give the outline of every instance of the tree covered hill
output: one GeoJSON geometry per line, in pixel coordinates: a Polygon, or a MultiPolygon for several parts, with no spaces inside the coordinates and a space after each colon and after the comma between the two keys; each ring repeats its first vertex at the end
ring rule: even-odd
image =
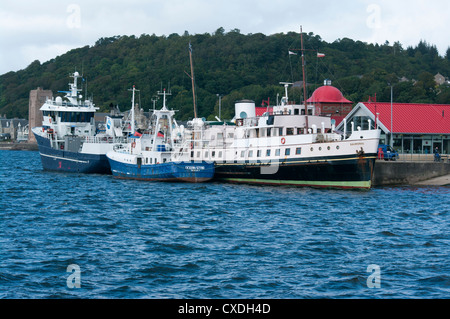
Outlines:
{"type": "MultiPolygon", "coordinates": [[[[254,99],[257,105],[268,98],[273,104],[284,89],[278,82],[293,82],[302,80],[300,55],[289,55],[289,51],[299,53],[300,43],[300,34],[294,32],[266,35],[260,33],[244,35],[237,29],[226,32],[222,27],[212,33],[190,35],[187,31],[182,35],[157,36],[144,34],[140,36],[118,36],[99,39],[94,45],[75,49],[44,63],[36,60],[23,70],[0,75],[0,114],[5,114],[9,117],[28,117],[28,105],[29,91],[38,87],[52,90],[55,96],[59,90],[68,90],[69,74],[76,70],[83,74],[87,88],[87,95],[92,96],[96,105],[103,111],[107,111],[110,104],[118,105],[122,111],[131,107],[131,93],[127,90],[134,85],[140,90],[137,101],[144,110],[152,109],[158,92],[165,88],[173,94],[168,98],[168,107],[178,110],[177,119],[185,120],[193,117],[193,104],[191,81],[187,74],[190,70],[188,44],[192,43],[195,74],[198,115],[211,119],[218,115],[219,103],[218,95],[222,96],[222,118],[232,118],[234,110],[234,101],[240,99],[254,99]]],[[[450,88],[445,85],[438,87],[434,81],[434,75],[438,73],[450,77],[450,47],[444,58],[440,56],[435,46],[421,40],[416,47],[403,48],[400,43],[370,44],[345,38],[329,43],[322,40],[320,36],[310,33],[304,36],[307,65],[308,96],[327,79],[344,93],[345,97],[356,103],[376,94],[379,101],[390,101],[390,82],[394,87],[394,102],[450,103],[450,88]],[[317,52],[324,53],[325,57],[317,59],[317,52]]],[[[301,102],[303,97],[300,89],[292,88],[290,94],[295,101],[301,102]]],[[[163,101],[158,100],[155,107],[160,108],[163,101]]]]}

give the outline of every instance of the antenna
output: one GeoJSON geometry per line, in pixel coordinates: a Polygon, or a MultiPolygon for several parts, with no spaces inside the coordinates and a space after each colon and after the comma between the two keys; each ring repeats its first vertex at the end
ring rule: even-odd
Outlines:
{"type": "Polygon", "coordinates": [[[167,93],[165,87],[162,91],[164,92],[158,91],[157,94],[159,95],[163,95],[163,105],[162,109],[166,109],[166,96],[168,95],[172,95],[169,89],[169,93],[168,91],[167,93]]]}
{"type": "Polygon", "coordinates": [[[190,42],[189,45],[189,53],[190,59],[191,73],[190,78],[191,76],[193,95],[194,113],[194,118],[197,118],[196,103],[195,92],[195,88],[194,71],[192,57],[192,46],[190,42]]]}
{"type": "Polygon", "coordinates": [[[304,98],[305,114],[306,129],[308,129],[309,125],[308,124],[308,112],[307,103],[306,86],[305,67],[304,52],[303,37],[302,26],[300,26],[301,42],[302,62],[303,83],[304,98]]]}
{"type": "Polygon", "coordinates": [[[135,97],[135,91],[141,92],[140,91],[135,89],[135,85],[133,85],[133,88],[128,90],[133,92],[132,95],[132,100],[131,117],[132,117],[131,122],[131,131],[134,136],[135,133],[135,107],[134,103],[135,97]]]}

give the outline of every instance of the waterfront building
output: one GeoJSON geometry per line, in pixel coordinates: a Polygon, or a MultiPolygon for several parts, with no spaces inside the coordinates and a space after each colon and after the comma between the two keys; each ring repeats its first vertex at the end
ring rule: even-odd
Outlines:
{"type": "Polygon", "coordinates": [[[337,130],[344,131],[344,125],[346,125],[346,131],[350,133],[352,122],[355,130],[359,127],[366,130],[368,127],[368,119],[370,119],[373,127],[378,126],[382,131],[380,139],[380,144],[388,144],[392,146],[401,154],[432,154],[437,147],[439,152],[443,154],[450,154],[450,105],[444,104],[393,103],[387,102],[359,102],[347,116],[344,121],[337,126],[337,130]]]}
{"type": "Polygon", "coordinates": [[[353,102],[345,98],[340,90],[335,87],[331,85],[331,80],[325,80],[324,85],[316,89],[311,96],[307,101],[308,104],[314,105],[315,110],[315,114],[321,116],[329,116],[336,119],[339,122],[344,118],[350,113],[353,107],[353,102]]]}
{"type": "MultiPolygon", "coordinates": [[[[43,114],[40,109],[47,99],[51,99],[53,96],[52,90],[43,90],[40,86],[35,90],[31,90],[29,97],[29,128],[37,127],[42,125],[43,118],[43,114]]],[[[37,143],[34,134],[28,134],[28,143],[37,143]]]]}

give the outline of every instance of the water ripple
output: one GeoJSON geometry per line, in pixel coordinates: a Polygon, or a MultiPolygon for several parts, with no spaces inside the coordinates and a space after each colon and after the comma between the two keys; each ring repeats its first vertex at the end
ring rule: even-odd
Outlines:
{"type": "Polygon", "coordinates": [[[450,293],[448,253],[450,244],[450,188],[406,187],[374,189],[368,192],[340,191],[284,187],[262,187],[214,183],[202,184],[153,183],[117,180],[110,176],[50,173],[42,171],[38,152],[0,152],[0,196],[3,209],[0,214],[0,298],[447,298],[450,293]],[[77,264],[81,270],[81,289],[69,289],[67,266],[77,264]],[[370,265],[380,266],[381,288],[370,289],[367,284],[372,272],[367,270],[370,265]]]}

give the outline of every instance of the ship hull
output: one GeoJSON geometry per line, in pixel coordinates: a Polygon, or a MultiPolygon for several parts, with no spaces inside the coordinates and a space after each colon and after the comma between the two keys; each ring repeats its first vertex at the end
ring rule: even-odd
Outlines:
{"type": "Polygon", "coordinates": [[[91,154],[67,151],[51,148],[49,139],[42,137],[37,134],[35,134],[41,158],[42,165],[44,170],[50,171],[95,174],[111,174],[110,166],[107,158],[105,154],[91,154]]]}
{"type": "Polygon", "coordinates": [[[214,164],[205,162],[171,162],[149,165],[141,165],[126,163],[109,158],[108,158],[113,176],[122,179],[129,179],[149,181],[183,182],[191,182],[196,183],[210,181],[214,175],[214,164]]]}
{"type": "Polygon", "coordinates": [[[372,180],[376,154],[367,154],[363,156],[320,157],[307,159],[302,161],[298,160],[287,160],[283,162],[275,163],[228,163],[216,164],[215,180],[237,183],[276,185],[288,185],[304,187],[330,188],[353,189],[370,189],[372,185],[372,180]]]}

